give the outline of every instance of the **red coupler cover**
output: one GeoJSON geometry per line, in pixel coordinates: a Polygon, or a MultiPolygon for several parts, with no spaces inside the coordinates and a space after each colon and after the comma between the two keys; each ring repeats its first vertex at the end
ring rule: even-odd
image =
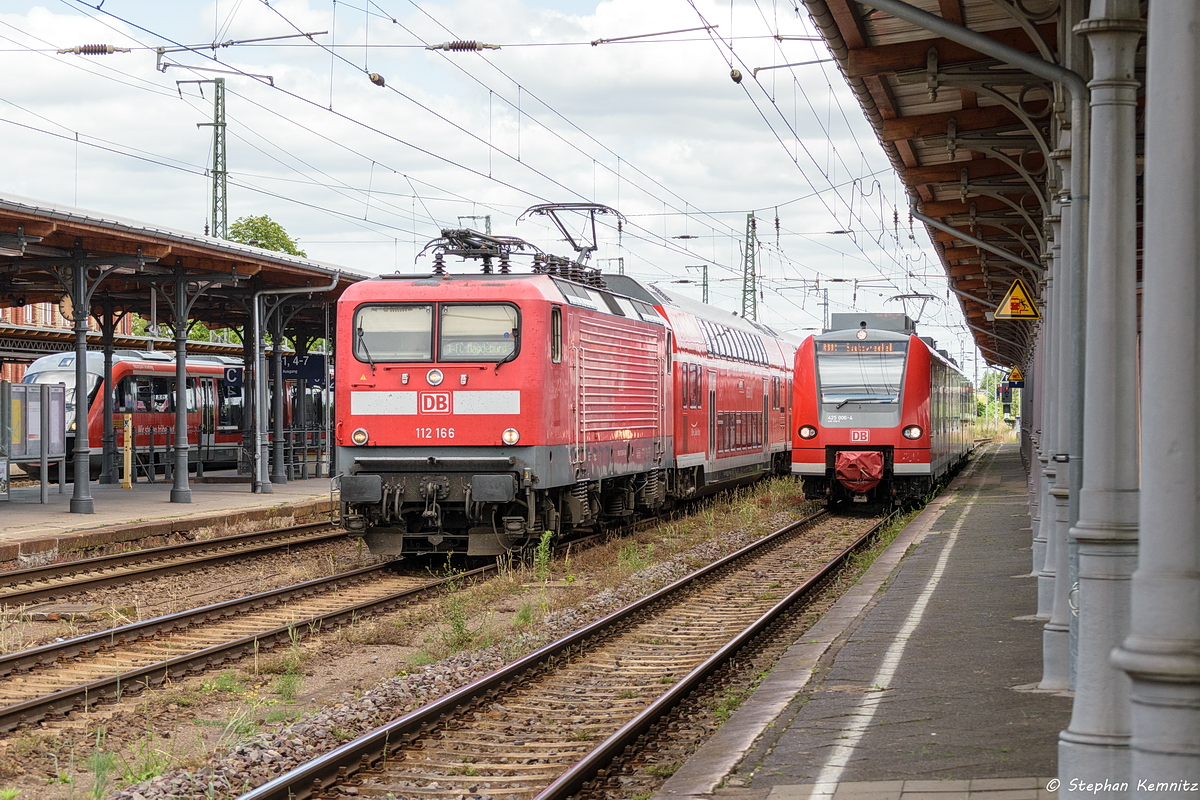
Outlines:
{"type": "Polygon", "coordinates": [[[883,453],[876,451],[841,451],[836,454],[835,463],[835,477],[845,488],[855,493],[864,493],[875,487],[883,477],[884,465],[883,453]]]}

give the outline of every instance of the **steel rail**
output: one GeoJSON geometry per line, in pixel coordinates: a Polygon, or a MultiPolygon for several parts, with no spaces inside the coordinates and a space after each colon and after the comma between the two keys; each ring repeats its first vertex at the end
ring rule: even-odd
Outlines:
{"type": "MultiPolygon", "coordinates": [[[[314,797],[333,785],[360,770],[366,770],[385,759],[392,746],[415,738],[458,707],[497,693],[507,685],[525,680],[525,673],[532,672],[592,640],[608,635],[613,627],[671,595],[692,585],[699,579],[722,570],[764,546],[811,525],[830,514],[823,510],[787,526],[620,609],[504,667],[329,752],[242,795],[240,800],[301,800],[314,797]]],[[[827,574],[828,565],[820,571],[827,574]]]]}
{"type": "Polygon", "coordinates": [[[845,564],[857,551],[875,538],[886,523],[893,518],[888,515],[758,619],[676,683],[612,735],[603,741],[536,796],[533,800],[564,800],[579,792],[616,758],[698,688],[711,676],[735,657],[740,650],[787,612],[796,603],[820,590],[825,581],[845,564]]]}
{"type": "Polygon", "coordinates": [[[0,573],[0,606],[14,606],[56,597],[70,591],[74,592],[105,587],[167,574],[199,564],[211,564],[269,550],[324,541],[328,539],[347,536],[341,529],[291,539],[285,542],[269,541],[272,537],[278,540],[293,532],[334,525],[333,521],[321,521],[294,526],[152,548],[16,570],[0,573]],[[78,573],[120,569],[121,565],[145,563],[143,567],[100,575],[87,575],[72,579],[78,573]],[[46,583],[57,579],[62,582],[39,586],[30,586],[39,582],[46,583]],[[189,551],[195,552],[196,557],[187,557],[189,551]],[[254,545],[256,539],[268,540],[254,545]],[[23,583],[27,588],[16,586],[23,583]]]}
{"type": "MultiPolygon", "coordinates": [[[[0,708],[0,732],[41,720],[49,714],[63,714],[106,700],[117,700],[125,693],[156,685],[166,679],[204,670],[212,664],[243,656],[319,630],[326,625],[357,621],[363,615],[431,591],[448,582],[478,577],[495,570],[495,566],[486,566],[394,593],[384,597],[348,606],[197,651],[0,708]]],[[[240,611],[281,604],[292,597],[311,596],[341,583],[357,581],[371,573],[387,569],[389,564],[379,564],[246,597],[173,614],[15,653],[0,657],[0,676],[28,670],[112,647],[122,643],[149,639],[214,619],[228,618],[240,611]]]]}

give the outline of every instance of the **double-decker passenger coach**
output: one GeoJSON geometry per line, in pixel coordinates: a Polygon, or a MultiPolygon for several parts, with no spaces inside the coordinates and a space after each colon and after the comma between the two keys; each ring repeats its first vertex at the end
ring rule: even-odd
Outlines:
{"type": "Polygon", "coordinates": [[[792,472],[802,477],[806,498],[826,501],[831,507],[844,502],[902,504],[920,501],[964,462],[973,447],[974,398],[970,384],[946,353],[936,350],[931,340],[916,336],[914,323],[902,314],[834,314],[831,331],[805,339],[796,354],[792,472]]]}

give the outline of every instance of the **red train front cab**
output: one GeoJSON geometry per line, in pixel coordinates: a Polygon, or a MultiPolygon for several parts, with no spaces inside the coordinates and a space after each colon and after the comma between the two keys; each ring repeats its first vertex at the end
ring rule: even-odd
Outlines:
{"type": "Polygon", "coordinates": [[[858,502],[893,502],[927,494],[930,478],[930,349],[909,329],[887,330],[859,326],[807,338],[798,350],[796,361],[792,471],[804,479],[806,496],[835,503],[848,498],[858,502]]]}

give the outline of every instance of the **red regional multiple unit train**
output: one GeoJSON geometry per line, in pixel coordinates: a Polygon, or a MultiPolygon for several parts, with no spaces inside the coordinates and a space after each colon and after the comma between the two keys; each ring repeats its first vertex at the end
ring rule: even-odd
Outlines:
{"type": "Polygon", "coordinates": [[[352,285],[338,301],[336,424],[342,523],[350,533],[364,536],[371,551],[380,554],[451,552],[487,556],[578,527],[621,524],[674,502],[771,473],[787,474],[790,443],[790,379],[794,348],[768,328],[619,276],[604,276],[565,259],[535,255],[533,273],[510,273],[507,256],[526,242],[464,230],[447,230],[434,244],[435,272],[427,275],[390,275],[352,285]],[[444,255],[483,259],[483,273],[446,275],[444,255]]]}
{"type": "MultiPolygon", "coordinates": [[[[207,467],[236,464],[242,440],[241,428],[243,409],[240,359],[216,355],[190,356],[187,362],[187,420],[191,463],[202,461],[207,467]]],[[[112,360],[113,409],[118,421],[123,414],[132,414],[135,450],[143,457],[156,450],[162,463],[169,459],[170,432],[175,428],[176,362],[172,352],[116,351],[112,360]]],[[[67,390],[68,455],[72,454],[79,423],[75,416],[77,396],[74,352],[43,356],[32,363],[24,374],[23,383],[65,383],[67,390]]],[[[87,352],[86,427],[91,448],[91,469],[97,475],[101,466],[101,445],[103,433],[103,353],[91,351],[87,352]]],[[[118,451],[125,446],[123,428],[116,427],[116,444],[118,451]]],[[[24,466],[26,473],[36,473],[36,467],[24,466]]]]}
{"type": "Polygon", "coordinates": [[[806,498],[826,501],[831,508],[844,502],[909,504],[921,501],[963,464],[973,448],[974,395],[971,385],[947,356],[935,350],[930,341],[916,335],[911,320],[901,314],[834,314],[831,331],[805,339],[796,353],[794,412],[796,426],[792,458],[792,473],[802,477],[806,498]]]}

